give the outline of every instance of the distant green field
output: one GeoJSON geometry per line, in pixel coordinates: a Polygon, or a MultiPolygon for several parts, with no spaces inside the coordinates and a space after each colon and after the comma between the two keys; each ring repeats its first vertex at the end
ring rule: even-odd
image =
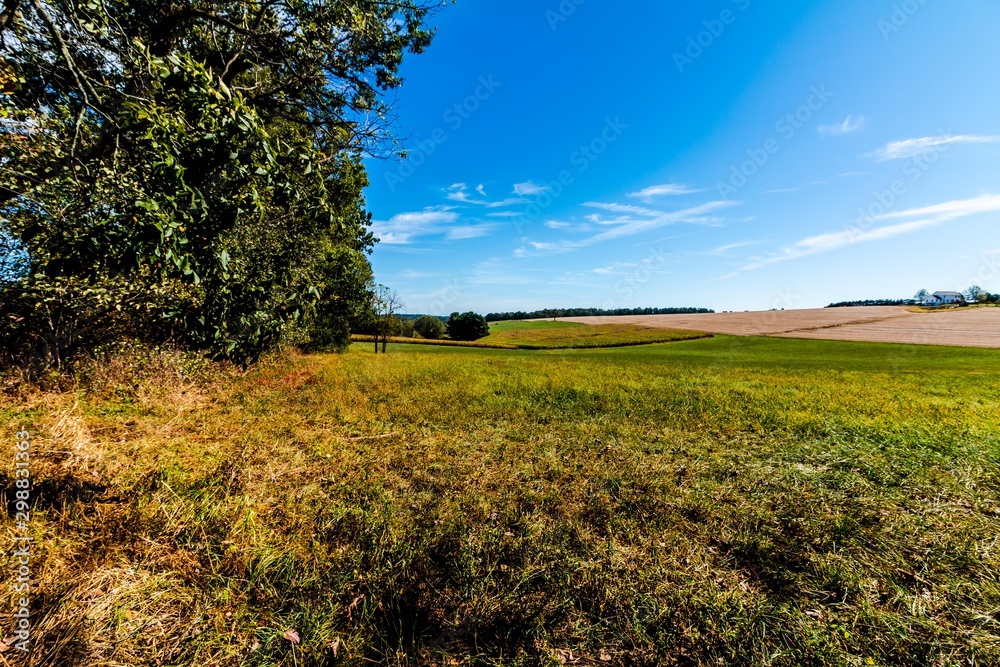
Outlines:
{"type": "Polygon", "coordinates": [[[515,331],[553,329],[564,329],[586,326],[578,323],[571,322],[543,320],[537,321],[515,321],[490,322],[490,329],[492,333],[515,331]]]}
{"type": "MultiPolygon", "coordinates": [[[[390,344],[419,345],[441,347],[460,347],[506,349],[539,350],[594,348],[611,348],[647,345],[705,338],[712,335],[696,331],[653,328],[635,325],[615,324],[588,326],[568,322],[536,321],[507,321],[490,325],[490,335],[476,341],[455,341],[447,339],[426,340],[417,338],[390,337],[390,344]]],[[[351,336],[357,342],[371,342],[370,336],[351,336]]]]}
{"type": "Polygon", "coordinates": [[[511,345],[523,349],[564,349],[635,346],[695,339],[711,336],[700,332],[670,329],[661,329],[625,324],[610,324],[590,326],[558,321],[509,321],[491,324],[491,334],[483,339],[481,343],[511,345]]]}
{"type": "Polygon", "coordinates": [[[397,345],[378,357],[360,343],[345,353],[284,358],[202,388],[143,385],[129,392],[51,394],[0,403],[9,432],[26,423],[39,441],[34,473],[45,497],[33,521],[38,535],[35,637],[59,665],[61,656],[100,656],[91,664],[159,664],[334,665],[750,665],[797,666],[999,665],[1000,649],[1000,351],[806,340],[720,337],[661,345],[590,350],[533,351],[397,345]],[[281,636],[290,627],[303,639],[297,648],[281,636]]]}

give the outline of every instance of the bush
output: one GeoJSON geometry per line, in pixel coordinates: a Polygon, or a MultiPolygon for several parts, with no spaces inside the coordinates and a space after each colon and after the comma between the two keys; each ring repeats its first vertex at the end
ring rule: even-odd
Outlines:
{"type": "Polygon", "coordinates": [[[439,339],[445,332],[445,325],[439,318],[428,315],[422,315],[414,321],[414,329],[422,338],[434,340],[439,339]]]}
{"type": "Polygon", "coordinates": [[[474,341],[488,336],[490,332],[488,323],[484,317],[473,312],[460,313],[452,313],[446,326],[447,333],[452,340],[469,341],[474,341]]]}
{"type": "Polygon", "coordinates": [[[141,338],[154,344],[174,340],[179,336],[161,316],[162,312],[176,307],[183,295],[170,284],[155,286],[133,284],[123,279],[103,278],[89,280],[62,277],[50,278],[41,273],[0,289],[0,368],[20,370],[27,378],[36,379],[49,370],[60,372],[69,370],[73,363],[90,356],[97,349],[128,337],[141,338]]]}
{"type": "Polygon", "coordinates": [[[414,337],[415,326],[412,320],[401,318],[397,316],[392,316],[390,324],[390,335],[399,337],[410,338],[414,337]]]}

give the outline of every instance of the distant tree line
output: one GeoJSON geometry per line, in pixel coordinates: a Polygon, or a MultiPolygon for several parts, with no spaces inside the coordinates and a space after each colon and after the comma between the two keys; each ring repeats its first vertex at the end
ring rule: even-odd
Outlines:
{"type": "MultiPolygon", "coordinates": [[[[923,304],[932,294],[926,289],[920,289],[913,298],[905,299],[875,299],[847,301],[832,303],[826,308],[881,306],[907,306],[923,304]]],[[[968,304],[1000,304],[1000,294],[992,294],[977,285],[973,285],[961,293],[968,304]]]]}
{"type": "Polygon", "coordinates": [[[485,320],[489,322],[532,319],[540,319],[564,317],[613,316],[642,315],[696,314],[701,313],[714,313],[714,310],[702,308],[672,308],[626,308],[610,309],[588,308],[548,309],[528,312],[523,311],[486,314],[485,320]]]}
{"type": "Polygon", "coordinates": [[[871,299],[867,300],[846,301],[829,304],[826,308],[855,307],[880,306],[904,306],[913,305],[917,302],[912,299],[871,299]]]}
{"type": "Polygon", "coordinates": [[[995,304],[1000,304],[1000,293],[990,293],[977,285],[973,285],[962,293],[968,303],[995,304]]]}
{"type": "Polygon", "coordinates": [[[380,344],[384,353],[388,337],[412,338],[416,336],[432,340],[441,339],[446,335],[450,340],[467,341],[476,341],[489,335],[489,324],[483,316],[473,312],[452,313],[447,320],[432,315],[409,316],[393,314],[392,307],[398,304],[398,300],[387,300],[383,298],[375,310],[382,316],[359,321],[356,333],[373,336],[375,340],[376,352],[380,344]]]}

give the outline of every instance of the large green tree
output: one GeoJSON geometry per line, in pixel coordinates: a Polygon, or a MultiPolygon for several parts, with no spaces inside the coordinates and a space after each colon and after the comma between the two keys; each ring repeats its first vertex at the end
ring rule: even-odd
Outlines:
{"type": "Polygon", "coordinates": [[[84,0],[75,1],[5,0],[0,15],[0,215],[29,254],[32,269],[23,289],[41,289],[55,280],[72,280],[79,288],[125,284],[129,293],[148,291],[160,316],[189,343],[238,360],[252,359],[275,341],[287,323],[322,308],[322,301],[348,299],[370,277],[359,259],[374,243],[360,194],[367,183],[360,156],[391,151],[385,92],[401,84],[397,72],[405,51],[420,52],[431,39],[423,24],[433,4],[420,1],[306,0],[218,1],[84,0]]]}

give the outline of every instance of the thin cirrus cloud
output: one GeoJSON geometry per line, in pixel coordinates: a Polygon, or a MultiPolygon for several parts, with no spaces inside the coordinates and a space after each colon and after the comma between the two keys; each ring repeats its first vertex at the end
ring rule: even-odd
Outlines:
{"type": "Polygon", "coordinates": [[[456,183],[445,189],[446,198],[450,200],[465,203],[475,203],[469,196],[467,183],[456,183]]]}
{"type": "Polygon", "coordinates": [[[860,115],[858,116],[850,115],[842,122],[829,125],[821,125],[816,128],[821,136],[834,136],[850,134],[862,130],[866,123],[865,117],[860,115]]]}
{"type": "Polygon", "coordinates": [[[636,206],[613,203],[591,202],[586,202],[584,206],[603,210],[614,213],[638,215],[648,217],[655,217],[661,215],[661,211],[636,206]]]}
{"type": "Polygon", "coordinates": [[[630,214],[607,219],[587,218],[608,228],[601,232],[579,240],[563,240],[551,242],[528,242],[531,251],[524,247],[520,248],[515,252],[515,256],[526,257],[533,253],[562,253],[601,243],[648,232],[667,226],[678,224],[702,224],[718,222],[718,218],[706,218],[707,215],[738,204],[738,202],[719,200],[672,212],[664,212],[625,205],[590,202],[588,206],[600,208],[614,212],[626,212],[630,214]]]}
{"type": "MultiPolygon", "coordinates": [[[[520,204],[527,203],[527,200],[519,197],[513,198],[509,198],[498,201],[490,201],[486,199],[474,199],[470,194],[468,185],[465,183],[456,183],[444,189],[446,199],[465,204],[469,204],[483,206],[487,208],[502,208],[520,204]]],[[[479,195],[485,197],[485,188],[481,183],[473,190],[479,195]]],[[[514,217],[510,216],[500,215],[499,217],[514,217]]],[[[529,184],[519,184],[527,187],[529,184]]]]}
{"type": "Polygon", "coordinates": [[[628,197],[641,199],[648,202],[658,197],[669,196],[675,196],[699,193],[704,190],[695,189],[683,184],[661,184],[648,187],[639,191],[627,194],[628,197]]]}
{"type": "Polygon", "coordinates": [[[1000,211],[1000,195],[985,195],[977,198],[947,202],[936,205],[889,213],[873,217],[873,222],[911,218],[917,219],[874,228],[857,227],[850,229],[808,237],[782,249],[779,253],[757,259],[742,267],[740,271],[749,271],[773,264],[831,251],[850,245],[885,240],[977,214],[1000,211]]]}
{"type": "Polygon", "coordinates": [[[387,221],[373,221],[372,231],[383,245],[410,245],[418,238],[432,236],[442,236],[448,240],[465,240],[489,235],[497,228],[497,224],[465,224],[457,225],[460,217],[457,213],[446,208],[436,208],[422,211],[397,214],[387,221]]]}
{"type": "Polygon", "coordinates": [[[514,185],[513,191],[518,197],[539,195],[548,191],[548,187],[539,185],[529,180],[522,183],[518,183],[514,185]]]}
{"type": "Polygon", "coordinates": [[[914,158],[933,151],[943,151],[955,144],[971,144],[994,143],[1000,142],[1000,136],[958,135],[944,135],[917,138],[891,142],[867,156],[879,162],[902,159],[914,158]]]}

